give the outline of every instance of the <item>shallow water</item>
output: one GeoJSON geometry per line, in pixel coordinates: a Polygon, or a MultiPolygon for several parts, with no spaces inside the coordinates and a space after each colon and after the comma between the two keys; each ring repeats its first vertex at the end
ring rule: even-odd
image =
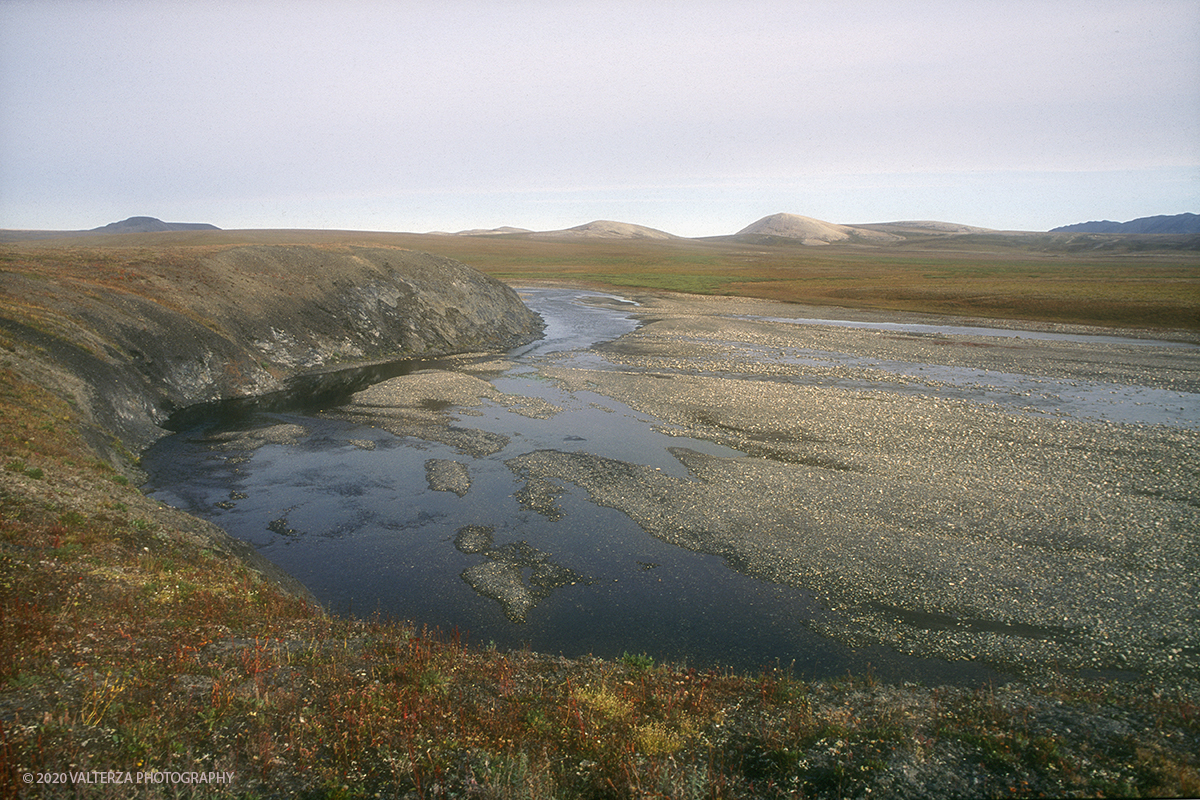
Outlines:
{"type": "MultiPolygon", "coordinates": [[[[737,573],[717,557],[677,548],[647,534],[624,514],[592,503],[584,490],[567,483],[542,504],[521,501],[526,482],[505,462],[541,449],[585,452],[686,477],[688,473],[667,448],[675,446],[726,457],[740,453],[712,443],[657,433],[655,419],[606,397],[585,391],[569,392],[541,378],[534,367],[544,359],[585,367],[602,363],[585,349],[633,330],[632,305],[610,295],[564,290],[527,290],[523,297],[547,319],[547,338],[509,354],[518,366],[489,381],[503,393],[540,398],[563,409],[547,418],[531,418],[489,401],[472,410],[449,409],[455,426],[500,434],[508,443],[496,452],[475,458],[448,445],[312,414],[264,414],[242,425],[263,428],[285,424],[299,426],[273,443],[251,445],[216,428],[190,430],[164,439],[142,458],[155,497],[214,521],[298,578],[333,612],[366,615],[377,612],[464,634],[468,641],[571,655],[641,653],[694,665],[752,669],[771,664],[792,665],[801,677],[826,677],[872,669],[882,679],[978,683],[998,677],[981,665],[912,658],[881,648],[853,649],[813,633],[807,624],[827,613],[805,590],[768,583],[737,573]],[[502,564],[532,591],[534,604],[515,621],[512,609],[472,588],[469,577],[488,564],[502,564]],[[428,464],[450,461],[465,465],[472,483],[464,495],[432,489],[427,474],[428,464]],[[459,532],[491,528],[486,551],[465,546],[459,532]],[[538,585],[537,572],[547,567],[561,579],[538,585]]],[[[1017,376],[997,390],[997,376],[926,365],[939,388],[990,401],[1009,396],[1028,376],[1017,376]]],[[[782,356],[881,370],[919,370],[921,365],[897,365],[818,350],[782,356]]],[[[912,389],[927,395],[934,391],[929,380],[912,389]]],[[[1113,402],[1083,399],[1090,410],[1113,402]]]]}
{"type": "Polygon", "coordinates": [[[824,319],[820,318],[750,317],[756,319],[802,325],[817,325],[924,334],[981,336],[1000,338],[1012,338],[1089,344],[1115,344],[1131,346],[1161,346],[1187,348],[1196,348],[1194,344],[1140,338],[1085,334],[1076,334],[974,326],[938,325],[933,324],[824,319]]]}
{"type": "MultiPolygon", "coordinates": [[[[781,364],[796,364],[829,369],[844,367],[854,371],[852,376],[814,375],[795,380],[815,385],[871,390],[878,389],[904,394],[915,394],[1006,406],[1011,409],[1067,416],[1086,420],[1138,424],[1157,424],[1200,429],[1200,394],[1151,387],[1076,379],[1062,380],[1042,376],[920,362],[899,361],[826,350],[792,349],[781,354],[777,350],[767,357],[781,364]],[[886,384],[871,376],[871,372],[885,373],[886,384]]],[[[1134,339],[1144,346],[1156,343],[1134,339]]],[[[1174,346],[1178,343],[1160,342],[1163,346],[1174,346]]],[[[1117,337],[1086,337],[1092,340],[1117,337]]]]}

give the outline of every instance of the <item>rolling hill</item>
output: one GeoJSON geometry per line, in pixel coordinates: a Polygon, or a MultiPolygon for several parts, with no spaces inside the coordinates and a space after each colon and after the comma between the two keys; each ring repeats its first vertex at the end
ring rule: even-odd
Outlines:
{"type": "Polygon", "coordinates": [[[537,238],[579,238],[584,239],[593,238],[616,239],[651,239],[666,240],[683,238],[663,231],[635,224],[605,220],[597,220],[586,224],[562,230],[538,232],[530,235],[537,238]]]}
{"type": "Polygon", "coordinates": [[[806,245],[827,245],[835,242],[866,241],[881,243],[901,240],[899,236],[883,231],[831,223],[808,217],[787,213],[776,213],[763,218],[737,232],[734,237],[743,238],[755,236],[766,237],[775,237],[798,240],[806,245]]]}

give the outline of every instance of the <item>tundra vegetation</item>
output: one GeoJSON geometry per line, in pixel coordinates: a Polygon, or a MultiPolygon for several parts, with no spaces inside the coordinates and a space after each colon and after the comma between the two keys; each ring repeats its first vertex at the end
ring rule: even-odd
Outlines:
{"type": "MultiPolygon", "coordinates": [[[[805,683],[778,666],[754,674],[702,671],[632,653],[616,661],[498,651],[457,632],[419,629],[403,621],[336,617],[285,591],[197,532],[194,520],[139,493],[135,463],[103,459],[83,432],[78,409],[16,369],[0,329],[0,791],[4,796],[457,797],[556,797],[1195,796],[1200,794],[1200,694],[1193,680],[1031,673],[1003,687],[966,688],[881,685],[869,674],[805,683]],[[93,771],[233,771],[231,786],[25,784],[25,774],[93,771]]],[[[154,264],[234,242],[407,246],[455,257],[514,284],[535,279],[758,296],[822,304],[1193,330],[1200,326],[1200,271],[1195,250],[1073,250],[1068,237],[1003,241],[988,236],[920,240],[887,247],[806,248],[787,243],[606,241],[544,242],[526,238],[232,231],[48,240],[3,246],[1,267],[52,280],[66,270],[133,291],[155,280],[154,264]]],[[[38,320],[38,298],[3,296],[4,312],[38,320]]]]}
{"type": "Polygon", "coordinates": [[[818,305],[1158,329],[1198,329],[1200,318],[1200,236],[1085,234],[981,233],[950,235],[907,231],[898,243],[809,246],[777,237],[717,237],[705,239],[540,238],[535,233],[481,236],[325,231],[232,230],[96,236],[24,241],[7,246],[6,259],[43,258],[55,250],[65,259],[98,249],[117,258],[158,257],[235,244],[377,245],[409,248],[454,258],[513,285],[548,280],[590,285],[753,297],[818,305]]]}

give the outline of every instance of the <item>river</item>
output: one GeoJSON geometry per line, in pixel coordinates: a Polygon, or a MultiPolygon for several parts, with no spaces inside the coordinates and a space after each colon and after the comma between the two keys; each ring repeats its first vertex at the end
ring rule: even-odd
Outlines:
{"type": "MultiPolygon", "coordinates": [[[[688,473],[669,447],[721,457],[740,457],[739,451],[701,439],[664,434],[657,419],[606,396],[546,379],[538,370],[543,364],[593,370],[605,362],[592,348],[635,330],[634,302],[614,295],[568,289],[526,289],[521,295],[546,321],[546,338],[508,354],[501,370],[474,372],[506,397],[533,398],[548,412],[532,415],[527,408],[490,400],[468,407],[437,407],[450,426],[490,437],[487,452],[465,450],[461,445],[323,412],[260,414],[234,424],[208,424],[165,438],[142,459],[152,496],[217,523],[302,581],[331,612],[395,617],[458,634],[477,645],[614,658],[629,652],[696,666],[749,670],[779,664],[808,679],[872,671],[882,679],[978,684],[1003,678],[981,664],[912,657],[878,645],[853,648],[813,631],[827,609],[803,588],[762,581],[732,569],[723,558],[666,544],[616,508],[601,506],[569,483],[543,486],[548,495],[532,499],[512,460],[537,451],[583,452],[686,479],[688,473]],[[435,477],[444,468],[470,479],[458,492],[435,477]]],[[[872,386],[871,371],[921,379],[919,385],[893,381],[883,388],[1028,408],[1157,424],[1197,424],[1196,394],[1155,388],[1047,381],[1046,377],[869,358],[854,353],[812,350],[763,356],[854,369],[828,379],[831,385],[872,386]]],[[[416,366],[459,371],[472,362],[445,360],[416,366]]],[[[811,325],[833,325],[831,320],[788,320],[811,325]]]]}

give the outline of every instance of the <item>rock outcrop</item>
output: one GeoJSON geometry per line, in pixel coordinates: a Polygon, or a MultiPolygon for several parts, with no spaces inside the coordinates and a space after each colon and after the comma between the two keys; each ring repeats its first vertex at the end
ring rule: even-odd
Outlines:
{"type": "Polygon", "coordinates": [[[242,246],[191,251],[137,252],[98,249],[13,258],[0,274],[0,343],[18,369],[73,400],[100,452],[115,453],[113,437],[134,453],[164,434],[167,421],[188,407],[225,400],[302,391],[319,395],[363,386],[362,368],[405,359],[510,348],[539,337],[543,324],[511,288],[453,259],[398,249],[356,247],[242,246]]]}

